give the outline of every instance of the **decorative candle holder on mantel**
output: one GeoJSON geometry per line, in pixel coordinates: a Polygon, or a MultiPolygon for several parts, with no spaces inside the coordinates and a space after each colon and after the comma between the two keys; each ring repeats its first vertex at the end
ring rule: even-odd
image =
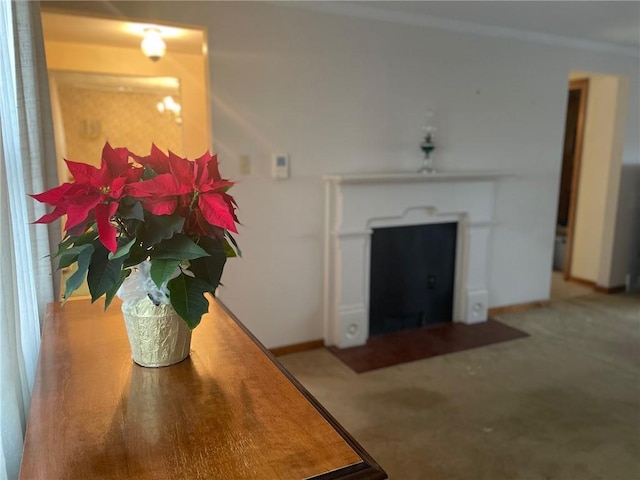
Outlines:
{"type": "Polygon", "coordinates": [[[424,157],[422,166],[418,171],[418,173],[426,173],[428,174],[435,173],[435,169],[433,165],[433,160],[430,155],[433,150],[435,149],[435,145],[432,143],[427,143],[426,141],[421,144],[421,148],[424,153],[424,157]]]}
{"type": "Polygon", "coordinates": [[[423,141],[420,145],[421,150],[423,151],[424,155],[423,163],[421,167],[418,171],[418,173],[422,173],[429,174],[436,173],[433,164],[433,160],[431,156],[432,151],[435,149],[435,145],[433,142],[433,132],[436,130],[432,127],[425,127],[426,133],[423,141]]]}

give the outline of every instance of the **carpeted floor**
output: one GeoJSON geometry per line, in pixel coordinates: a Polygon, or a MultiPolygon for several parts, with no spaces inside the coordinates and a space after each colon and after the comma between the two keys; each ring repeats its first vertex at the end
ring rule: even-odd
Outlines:
{"type": "Polygon", "coordinates": [[[372,455],[394,480],[628,480],[640,478],[640,296],[591,294],[551,303],[549,307],[498,317],[500,322],[528,333],[529,337],[356,374],[325,348],[280,357],[281,361],[372,455]]]}
{"type": "Polygon", "coordinates": [[[526,333],[491,319],[489,321],[472,325],[467,325],[459,323],[448,323],[419,328],[405,330],[369,338],[366,345],[342,349],[334,347],[328,347],[329,351],[357,373],[361,373],[408,362],[461,351],[528,336],[526,333]]]}

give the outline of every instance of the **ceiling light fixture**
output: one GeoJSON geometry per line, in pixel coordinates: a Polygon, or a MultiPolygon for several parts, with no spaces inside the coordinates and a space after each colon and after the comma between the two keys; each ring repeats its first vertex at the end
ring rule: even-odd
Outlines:
{"type": "Polygon", "coordinates": [[[156,61],[163,57],[166,51],[166,45],[162,37],[160,30],[155,28],[146,28],[144,31],[144,37],[141,43],[142,52],[153,61],[156,61]]]}

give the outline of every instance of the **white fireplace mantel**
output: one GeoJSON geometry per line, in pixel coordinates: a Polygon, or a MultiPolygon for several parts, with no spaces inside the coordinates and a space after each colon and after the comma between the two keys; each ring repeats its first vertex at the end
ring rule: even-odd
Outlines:
{"type": "Polygon", "coordinates": [[[450,172],[426,173],[402,172],[383,172],[352,174],[331,174],[323,176],[325,181],[343,184],[408,183],[430,183],[453,182],[488,179],[493,180],[508,175],[504,172],[484,171],[448,171],[450,172]]]}
{"type": "Polygon", "coordinates": [[[429,174],[400,172],[329,175],[324,176],[326,184],[324,301],[325,344],[346,347],[364,344],[369,336],[369,280],[371,233],[376,228],[449,222],[456,222],[458,227],[454,289],[453,321],[467,323],[486,322],[488,297],[488,262],[489,246],[494,214],[495,182],[507,174],[500,172],[472,172],[467,171],[429,174]]]}

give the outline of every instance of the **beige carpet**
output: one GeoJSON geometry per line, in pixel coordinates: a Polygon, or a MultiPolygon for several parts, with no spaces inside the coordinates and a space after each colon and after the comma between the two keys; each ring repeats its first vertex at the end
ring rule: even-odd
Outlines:
{"type": "Polygon", "coordinates": [[[280,357],[281,361],[372,455],[393,479],[448,480],[464,479],[475,480],[629,480],[640,478],[640,296],[592,294],[553,302],[549,307],[500,317],[500,321],[529,333],[530,337],[359,374],[353,372],[330,353],[322,349],[280,357]]]}

